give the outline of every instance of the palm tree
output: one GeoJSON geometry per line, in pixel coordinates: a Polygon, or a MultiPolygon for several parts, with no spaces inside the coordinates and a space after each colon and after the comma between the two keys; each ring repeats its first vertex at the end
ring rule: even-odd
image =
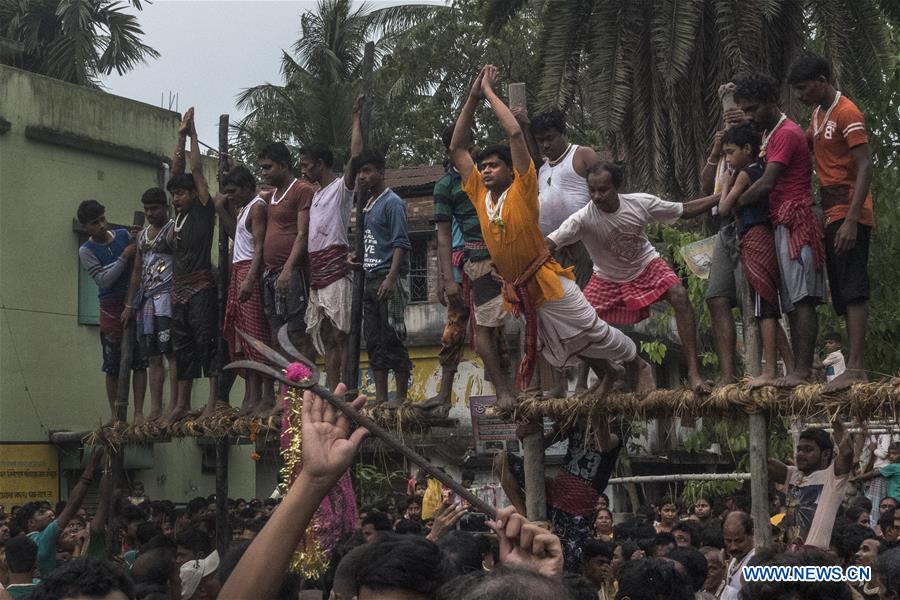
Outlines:
{"type": "Polygon", "coordinates": [[[141,11],[141,0],[0,0],[0,37],[3,41],[0,62],[69,82],[90,87],[100,87],[100,76],[115,71],[121,75],[150,58],[157,58],[159,53],[142,42],[143,33],[135,16],[126,12],[129,7],[141,11]]]}
{"type": "Polygon", "coordinates": [[[831,59],[841,87],[857,98],[866,99],[878,94],[891,59],[887,50],[888,32],[886,21],[900,17],[896,0],[756,0],[749,2],[733,0],[541,0],[488,0],[485,10],[488,33],[500,31],[511,17],[531,3],[544,16],[539,46],[541,59],[537,99],[538,109],[554,107],[583,110],[614,152],[627,160],[632,182],[646,189],[682,197],[696,193],[699,172],[708,143],[720,119],[717,87],[742,70],[759,69],[783,79],[790,62],[809,43],[831,59]]]}
{"type": "Polygon", "coordinates": [[[367,41],[375,38],[375,61],[377,66],[392,44],[410,27],[451,9],[440,5],[405,5],[373,10],[365,3],[354,9],[351,0],[319,0],[316,10],[303,13],[300,22],[301,35],[292,48],[293,54],[282,50],[281,69],[284,84],[267,83],[244,90],[238,97],[238,106],[249,111],[236,127],[238,150],[247,153],[266,140],[280,139],[292,144],[317,140],[326,142],[333,147],[339,160],[346,156],[350,127],[350,116],[353,99],[359,91],[364,47],[367,41]]]}

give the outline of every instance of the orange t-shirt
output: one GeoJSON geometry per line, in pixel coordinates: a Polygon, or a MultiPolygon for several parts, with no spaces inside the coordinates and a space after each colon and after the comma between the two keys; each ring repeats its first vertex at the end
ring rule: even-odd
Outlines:
{"type": "MultiPolygon", "coordinates": [[[[819,108],[813,112],[807,132],[814,153],[816,170],[821,187],[838,186],[848,186],[846,203],[841,203],[825,208],[826,220],[829,224],[844,218],[848,214],[850,200],[852,200],[857,172],[857,166],[849,150],[868,141],[863,114],[852,101],[842,95],[824,124],[825,112],[819,108]],[[815,133],[815,127],[819,127],[819,134],[815,133]]],[[[873,200],[870,190],[860,212],[859,223],[874,227],[873,200]]]]}
{"type": "MultiPolygon", "coordinates": [[[[473,168],[463,188],[476,210],[484,239],[494,265],[501,276],[509,282],[515,281],[546,248],[545,237],[539,227],[538,181],[534,167],[531,163],[525,175],[514,171],[514,180],[506,193],[506,197],[499,216],[504,224],[491,223],[485,203],[487,190],[477,166],[473,168]]],[[[541,267],[526,286],[533,306],[538,307],[546,301],[558,300],[564,297],[563,287],[559,279],[560,275],[575,280],[571,269],[565,269],[552,259],[541,267]]]]}

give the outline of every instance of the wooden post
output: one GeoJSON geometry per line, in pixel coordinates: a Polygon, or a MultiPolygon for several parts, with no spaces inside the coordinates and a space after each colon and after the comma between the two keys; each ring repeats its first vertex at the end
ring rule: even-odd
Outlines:
{"type": "MultiPolygon", "coordinates": [[[[124,423],[127,419],[128,401],[131,384],[132,355],[134,350],[135,338],[135,327],[133,318],[123,328],[123,334],[120,346],[121,354],[115,404],[115,418],[124,423]]],[[[127,448],[124,444],[109,446],[111,464],[112,498],[118,497],[124,482],[124,455],[127,448]]],[[[120,545],[120,530],[116,525],[116,510],[110,510],[108,514],[107,531],[107,547],[112,551],[120,545]]],[[[127,297],[126,302],[131,301],[127,297]]],[[[117,508],[113,505],[113,509],[117,508]]]]}
{"type": "MultiPolygon", "coordinates": [[[[545,450],[543,440],[543,421],[539,418],[536,423],[541,426],[539,432],[528,435],[522,439],[524,462],[525,494],[527,517],[531,520],[546,520],[545,450]]],[[[544,360],[538,357],[535,381],[539,382],[538,390],[553,389],[555,380],[553,370],[544,360]]],[[[527,107],[526,87],[524,83],[511,83],[507,88],[510,108],[527,107]]]]}
{"type": "MultiPolygon", "coordinates": [[[[220,557],[224,557],[230,541],[228,526],[228,511],[227,504],[229,484],[228,479],[229,439],[224,437],[216,441],[216,485],[215,489],[216,501],[216,547],[220,557]]],[[[220,222],[218,230],[218,333],[217,348],[220,366],[226,364],[228,357],[228,349],[222,333],[230,272],[229,236],[220,222]]],[[[219,117],[219,190],[223,189],[223,179],[229,168],[228,157],[228,139],[229,115],[224,114],[219,117]]],[[[218,379],[218,393],[219,401],[225,404],[229,404],[230,391],[236,376],[236,371],[223,369],[218,379]]]]}
{"type": "MultiPolygon", "coordinates": [[[[769,525],[768,477],[767,454],[768,437],[767,426],[767,416],[762,413],[748,415],[749,427],[749,443],[751,502],[751,514],[754,524],[754,544],[757,549],[769,546],[771,542],[771,529],[769,525]]],[[[744,363],[747,374],[755,377],[761,373],[760,343],[759,330],[754,314],[755,307],[751,301],[748,283],[742,272],[740,279],[742,306],[742,315],[744,346],[744,363]]]]}
{"type": "MultiPolygon", "coordinates": [[[[358,393],[360,376],[359,372],[363,299],[365,284],[365,273],[360,270],[353,273],[353,285],[350,328],[348,339],[348,356],[343,379],[348,388],[348,393],[351,397],[358,393]]],[[[364,148],[369,148],[369,125],[371,101],[372,75],[374,60],[374,43],[369,42],[365,45],[362,68],[362,92],[367,96],[360,122],[363,139],[364,148]]],[[[354,200],[356,209],[354,253],[357,261],[362,261],[364,253],[363,228],[365,199],[357,187],[354,200]]]]}

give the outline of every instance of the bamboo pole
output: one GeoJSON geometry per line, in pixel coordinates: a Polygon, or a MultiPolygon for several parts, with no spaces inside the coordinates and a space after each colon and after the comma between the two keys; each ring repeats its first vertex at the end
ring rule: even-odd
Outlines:
{"type": "MultiPolygon", "coordinates": [[[[546,520],[545,461],[542,420],[538,418],[534,422],[541,425],[538,432],[525,436],[522,440],[524,460],[525,497],[527,517],[534,521],[541,521],[546,520]]],[[[525,108],[527,104],[526,87],[524,83],[510,83],[508,87],[509,104],[511,108],[521,107],[525,108]]],[[[536,381],[540,382],[539,389],[552,389],[553,376],[550,367],[539,357],[536,377],[536,381]]]]}
{"type": "Polygon", "coordinates": [[[689,474],[678,474],[635,476],[618,477],[609,479],[608,484],[613,485],[617,484],[621,485],[639,483],[652,483],[671,482],[694,481],[745,481],[751,479],[751,473],[693,473],[689,474]]]}
{"type": "MultiPolygon", "coordinates": [[[[215,490],[216,500],[216,547],[220,556],[224,557],[230,541],[227,503],[229,486],[228,475],[229,440],[226,436],[216,441],[216,455],[215,490]]],[[[219,275],[218,280],[218,350],[220,366],[226,364],[228,350],[222,333],[227,296],[228,282],[230,274],[230,262],[228,234],[220,222],[218,230],[219,275]]],[[[219,190],[223,189],[224,177],[228,169],[228,140],[229,114],[224,114],[219,116],[219,190]]],[[[218,390],[219,401],[228,404],[231,387],[235,381],[236,371],[222,371],[218,379],[218,390]]]]}
{"type": "MultiPolygon", "coordinates": [[[[365,274],[361,269],[353,272],[353,285],[350,326],[348,337],[348,356],[343,379],[348,387],[348,393],[353,394],[358,393],[360,377],[359,372],[362,318],[362,308],[365,285],[365,274]]],[[[362,90],[366,98],[360,122],[364,148],[369,148],[369,129],[372,83],[372,72],[374,61],[374,43],[370,42],[365,44],[362,67],[362,90]]],[[[354,201],[356,209],[355,252],[356,260],[361,262],[364,254],[363,228],[365,199],[357,186],[354,201]]]]}

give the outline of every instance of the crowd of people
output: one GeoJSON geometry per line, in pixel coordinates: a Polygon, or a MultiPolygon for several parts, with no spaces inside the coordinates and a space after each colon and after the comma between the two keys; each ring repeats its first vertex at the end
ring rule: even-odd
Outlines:
{"type": "MultiPolygon", "coordinates": [[[[863,358],[869,288],[866,260],[873,221],[870,159],[863,116],[853,102],[836,90],[828,62],[807,54],[793,64],[787,81],[800,101],[815,107],[806,132],[780,110],[779,83],[763,73],[745,73],[723,88],[725,127],[717,136],[702,176],[703,198],[673,203],[645,193],[624,193],[625,171],[584,146],[568,143],[565,115],[553,110],[530,119],[524,107],[509,108],[495,91],[498,69],[488,64],[477,74],[457,119],[442,133],[449,166],[434,193],[441,302],[449,309],[440,355],[443,372],[439,394],[418,409],[447,414],[453,380],[468,330],[502,407],[514,406],[517,392],[528,387],[539,359],[559,371],[582,363],[594,371],[600,393],[626,374],[637,395],[654,389],[653,371],[631,339],[614,326],[646,320],[651,304],[664,301],[672,307],[687,361],[687,385],[698,394],[712,388],[700,373],[695,311],[680,278],[647,238],[646,226],[714,213],[721,222],[706,291],[723,385],[736,382],[734,306],[739,305],[740,273],[747,278],[762,339],[763,371],[746,386],[797,386],[822,369],[832,392],[866,380],[863,358]],[[839,337],[829,335],[825,360],[816,361],[817,305],[825,301],[826,271],[834,310],[847,321],[848,358],[844,366],[839,337]],[[475,111],[487,102],[508,142],[474,149],[475,111]],[[502,329],[509,314],[524,319],[522,360],[512,377],[502,329]],[[813,160],[826,224],[813,210],[813,160]],[[790,342],[779,321],[784,313],[790,322],[790,342]]],[[[511,505],[482,520],[427,481],[413,484],[401,507],[366,507],[358,529],[332,550],[330,570],[322,579],[302,581],[287,568],[320,502],[348,468],[364,435],[320,398],[306,393],[303,404],[303,466],[281,501],[229,501],[230,549],[222,556],[212,547],[216,532],[211,500],[198,497],[183,509],[142,498],[140,489],[111,503],[107,469],[102,470],[99,512],[90,520],[80,510],[88,487],[106,458],[95,451],[64,507],[29,504],[14,511],[5,543],[4,597],[21,598],[297,598],[302,592],[339,598],[616,598],[633,600],[671,598],[896,598],[900,592],[900,514],[895,515],[900,489],[900,444],[876,445],[862,467],[859,446],[836,419],[833,437],[822,428],[802,431],[790,462],[769,461],[773,509],[770,522],[753,522],[741,497],[716,510],[708,497],[685,505],[668,497],[616,524],[604,492],[624,440],[607,425],[558,427],[544,441],[569,440],[564,466],[547,484],[547,523],[526,521],[522,458],[502,451],[493,464],[511,505]],[[740,567],[754,564],[872,566],[878,578],[865,584],[744,581],[740,567]],[[773,546],[754,550],[754,528],[773,528],[773,546]],[[850,501],[846,493],[870,479],[866,493],[850,501]],[[109,505],[122,536],[107,531],[109,505]]],[[[230,358],[266,361],[244,334],[278,349],[290,345],[309,357],[323,356],[327,385],[341,394],[350,323],[351,273],[364,272],[364,334],[379,405],[392,410],[405,403],[411,368],[404,320],[410,247],[405,202],[385,184],[385,156],[362,145],[362,96],[354,103],[350,159],[339,174],[332,149],[314,142],[299,149],[299,172],[289,147],[278,141],[264,146],[257,156],[262,185],[247,166],[232,166],[214,198],[204,175],[192,108],[183,117],[166,190],[151,187],[141,198],[147,223],[144,228],[110,230],[100,202],[82,201],[76,214],[89,238],[79,251],[81,262],[98,284],[103,369],[114,419],[124,325],[134,320],[134,421],[170,425],[192,415],[192,381],[209,378],[209,399],[200,419],[219,411],[217,338],[225,337],[230,358]],[[211,252],[216,216],[234,243],[223,330],[219,332],[211,252]],[[348,235],[354,193],[364,201],[364,255],[351,256],[348,235]],[[396,394],[387,394],[390,372],[395,373],[396,394]],[[190,172],[186,172],[186,138],[190,141],[190,172]],[[163,408],[168,369],[170,400],[163,408]],[[142,407],[149,383],[150,411],[142,407]],[[176,214],[169,219],[167,190],[176,214]]],[[[242,413],[267,417],[280,411],[272,379],[247,369],[242,413]]],[[[538,432],[522,425],[520,436],[538,432]]]]}
{"type": "MultiPolygon", "coordinates": [[[[510,506],[498,510],[494,519],[477,513],[430,478],[412,477],[406,493],[360,509],[358,527],[346,533],[330,551],[327,571],[320,577],[304,578],[288,567],[320,502],[351,464],[367,431],[352,426],[321,399],[307,392],[303,406],[303,468],[283,498],[263,500],[227,499],[226,535],[218,535],[215,497],[198,497],[181,506],[148,498],[139,482],[112,502],[106,454],[94,451],[68,500],[55,506],[37,502],[15,507],[0,519],[0,599],[83,600],[345,599],[463,600],[516,599],[725,600],[894,600],[900,593],[900,467],[900,441],[888,444],[889,465],[877,471],[888,492],[876,504],[860,492],[871,459],[860,452],[861,445],[836,422],[834,438],[819,428],[801,432],[792,466],[773,461],[768,522],[753,522],[745,493],[718,498],[666,496],[627,515],[614,516],[606,488],[620,444],[615,433],[606,433],[602,452],[592,453],[572,435],[563,471],[548,483],[548,522],[531,522],[523,517],[512,492],[510,506]],[[753,565],[870,567],[873,574],[869,581],[837,582],[746,581],[741,568],[753,565]],[[83,507],[87,489],[98,472],[102,475],[97,510],[90,518],[83,507]],[[754,546],[754,529],[770,528],[773,542],[763,549],[754,546]],[[579,488],[572,479],[591,478],[579,488]]],[[[472,486],[474,473],[463,472],[463,485],[472,486]]],[[[876,435],[866,449],[874,455],[879,439],[876,435]]],[[[518,484],[500,476],[505,490],[518,484]]],[[[358,408],[367,400],[362,395],[353,402],[358,408]]],[[[499,470],[510,464],[509,459],[496,463],[499,470]]]]}

